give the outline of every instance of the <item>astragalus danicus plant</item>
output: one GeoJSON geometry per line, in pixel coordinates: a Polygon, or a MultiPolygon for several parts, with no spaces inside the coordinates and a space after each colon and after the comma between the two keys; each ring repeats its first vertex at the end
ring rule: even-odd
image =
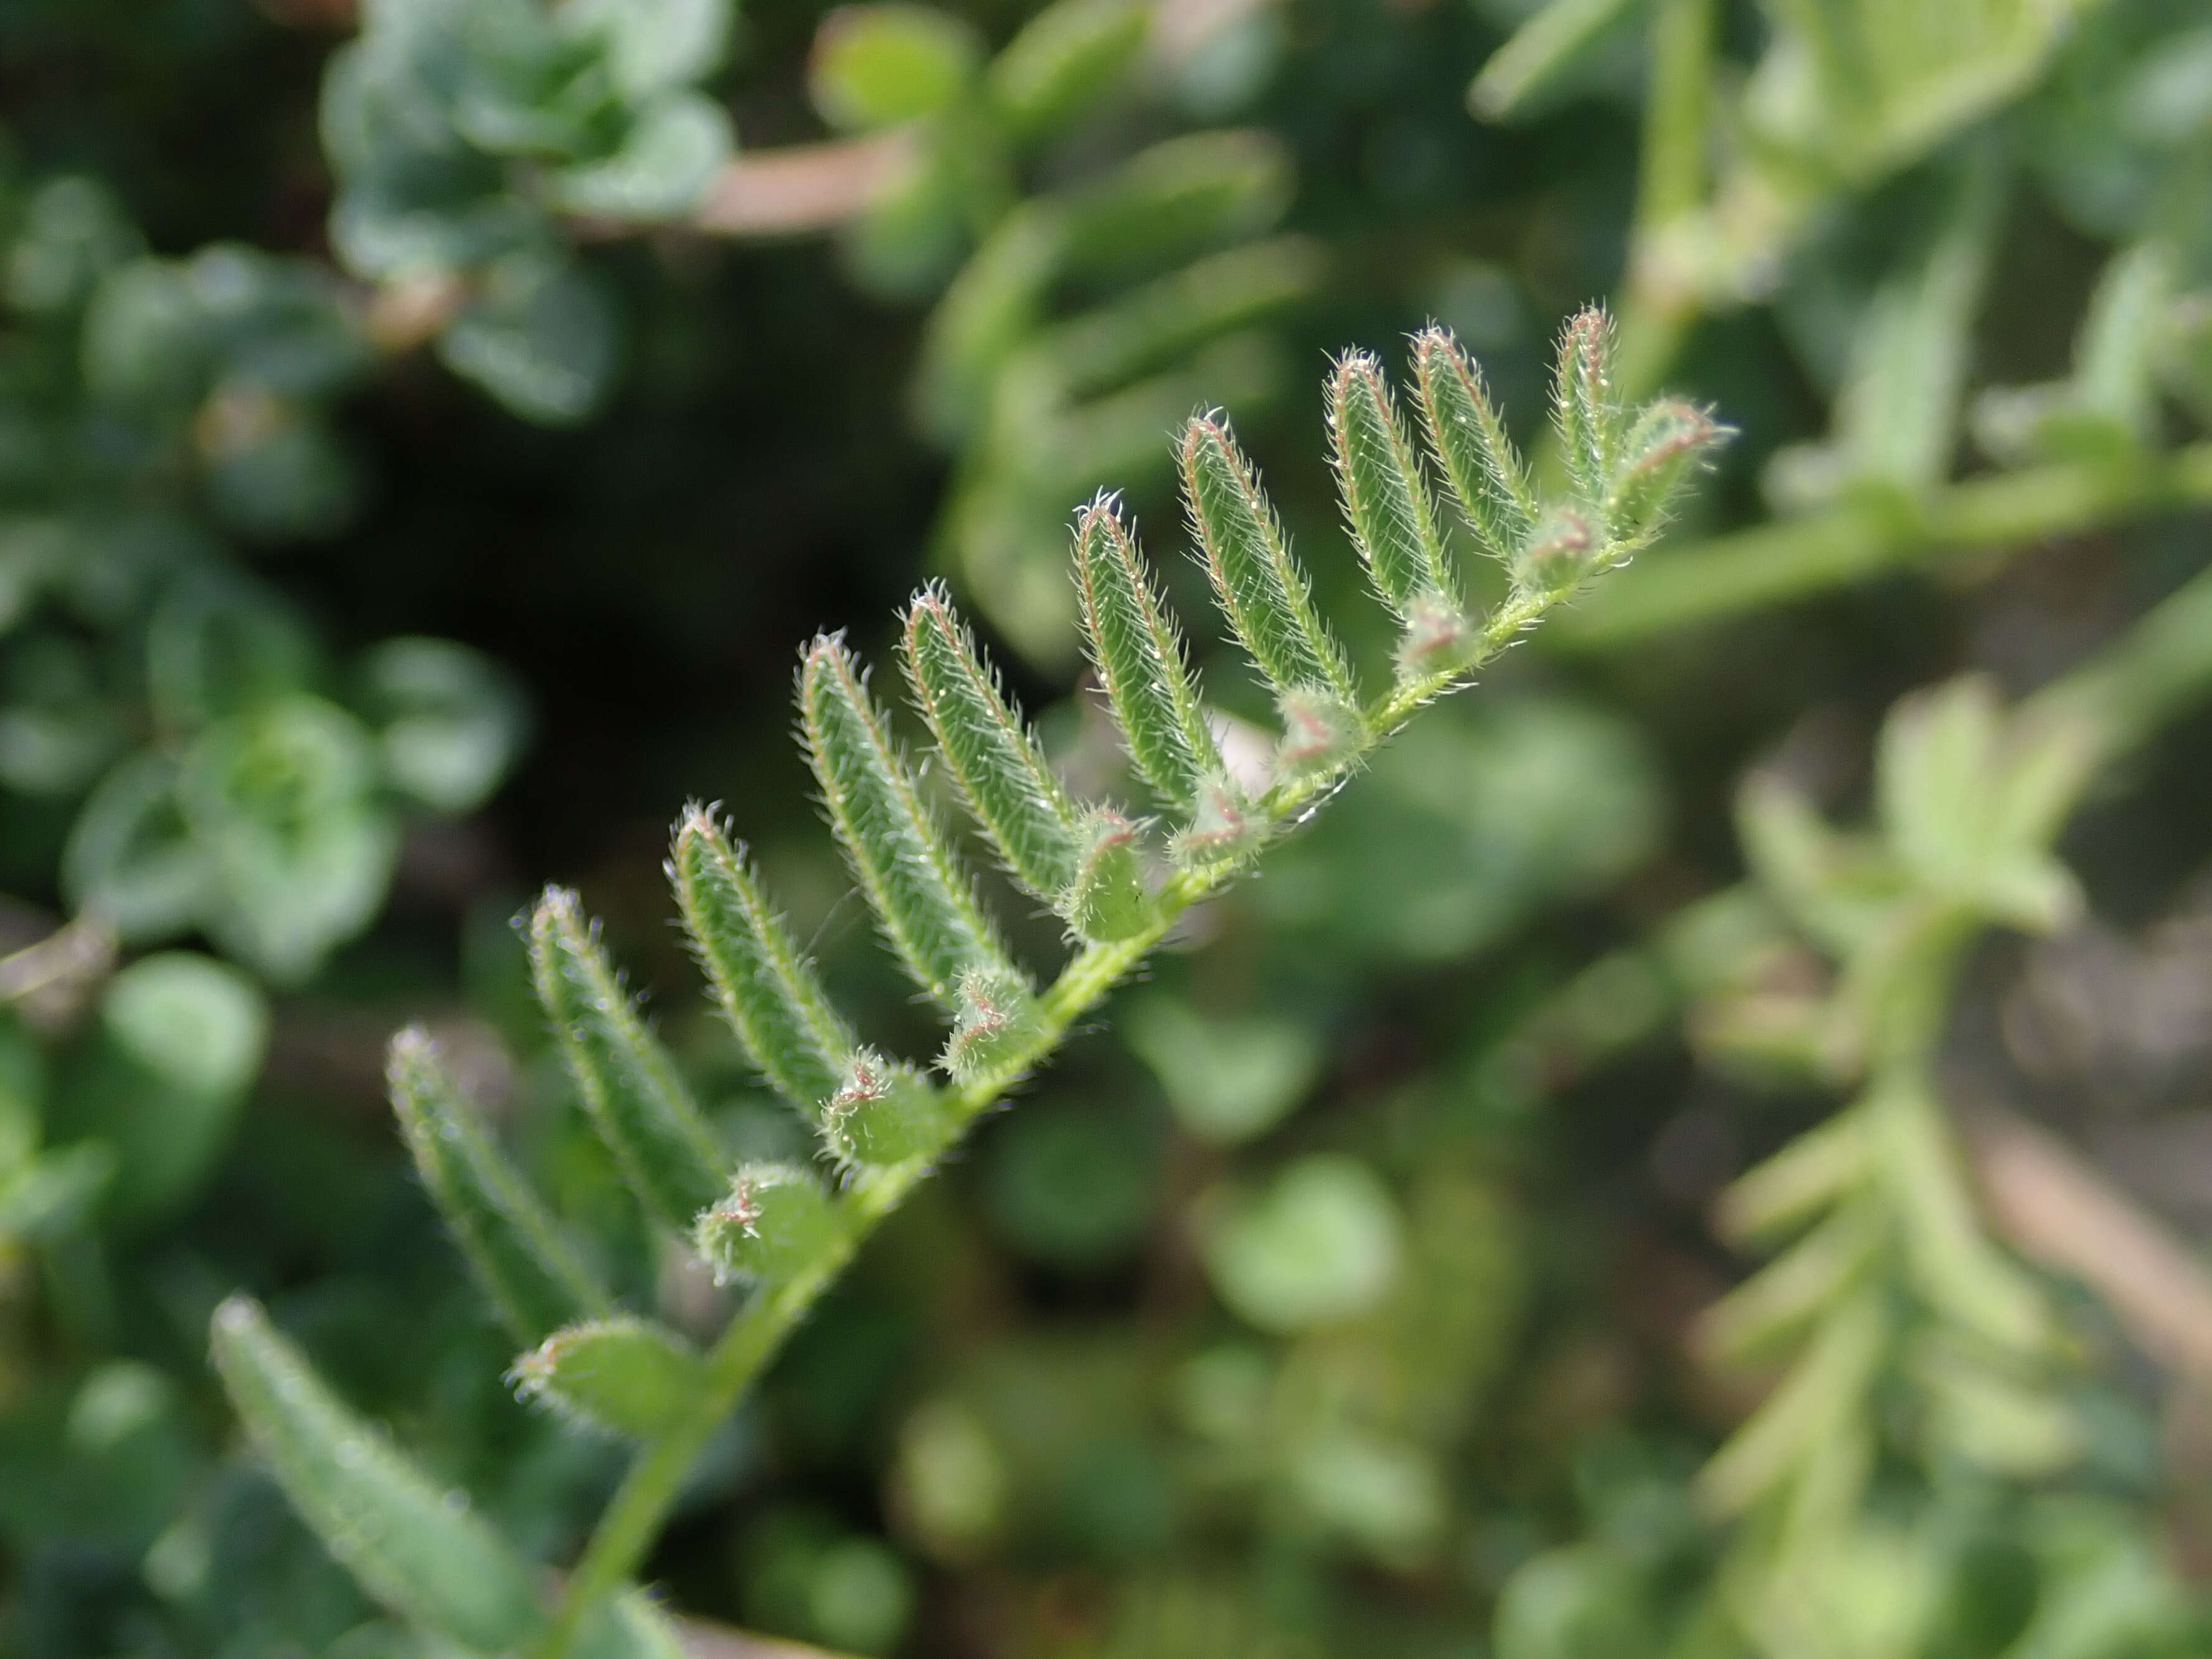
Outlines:
{"type": "Polygon", "coordinates": [[[702,1353],[672,1330],[623,1311],[471,1110],[422,1033],[401,1032],[391,1048],[392,1098],[423,1180],[486,1295],[526,1349],[512,1374],[525,1395],[638,1447],[629,1474],[560,1587],[333,1397],[252,1302],[234,1297],[214,1317],[214,1351],[234,1400],[295,1505],[372,1595],[428,1632],[477,1653],[668,1653],[666,1624],[632,1583],[706,1440],[855,1249],[981,1114],[1039,1066],[1194,903],[1240,876],[1425,702],[1459,685],[1549,611],[1651,542],[1685,479],[1725,434],[1704,410],[1668,398],[1625,409],[1612,392],[1609,324],[1593,309],[1570,322],[1558,355],[1553,413],[1561,490],[1539,489],[1466,353],[1437,327],[1413,342],[1419,449],[1375,357],[1355,350],[1337,362],[1328,388],[1329,430],[1346,520],[1370,585],[1398,627],[1388,683],[1364,686],[1313,595],[1254,470],[1220,417],[1201,414],[1182,434],[1179,464],[1194,541],[1221,611],[1276,702],[1281,733],[1264,787],[1224,765],[1198,677],[1117,501],[1102,495],[1076,517],[1073,558],[1091,659],[1148,803],[1082,801],[1066,788],[941,588],[919,592],[906,614],[899,666],[939,763],[1014,882],[1064,921],[1073,953],[1042,986],[1009,950],[937,817],[864,665],[839,635],[817,636],[803,652],[797,692],[802,732],[825,812],[891,953],[945,1019],[945,1047],[927,1060],[878,1053],[833,1006],[745,855],[713,811],[693,806],[678,821],[669,871],[685,928],[715,999],[760,1074],[816,1131],[816,1163],[729,1165],[704,1115],[637,1008],[572,891],[548,890],[526,921],[538,994],[599,1139],[641,1206],[745,1294],[720,1337],[702,1353]],[[1467,545],[1504,568],[1504,597],[1479,611],[1455,554],[1467,545]],[[1457,523],[1437,511],[1438,474],[1457,523]]]}

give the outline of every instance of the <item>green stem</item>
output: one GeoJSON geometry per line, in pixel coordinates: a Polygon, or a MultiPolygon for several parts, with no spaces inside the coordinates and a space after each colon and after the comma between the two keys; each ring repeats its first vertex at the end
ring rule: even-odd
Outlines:
{"type": "MultiPolygon", "coordinates": [[[[643,1449],[618,1488],[570,1579],[543,1649],[548,1659],[565,1659],[586,1614],[631,1579],[651,1548],[690,1468],[710,1437],[794,1327],[843,1270],[863,1242],[933,1170],[929,1159],[917,1159],[857,1180],[842,1197],[845,1222],[833,1246],[805,1273],[752,1302],[733,1318],[708,1357],[707,1383],[688,1413],[643,1449]]],[[[1060,1042],[1069,1027],[1091,1008],[1158,940],[1197,895],[1174,883],[1163,893],[1159,917],[1149,930],[1130,939],[1088,946],[1065,969],[1042,1001],[1038,1031],[1020,1054],[958,1091],[955,1117],[961,1129],[1060,1042]]]]}
{"type": "MultiPolygon", "coordinates": [[[[864,1241],[933,1170],[933,1159],[919,1158],[856,1179],[840,1200],[845,1222],[834,1243],[807,1271],[751,1302],[734,1316],[707,1358],[707,1383],[684,1416],[642,1449],[603,1515],[572,1575],[539,1650],[542,1659],[568,1659],[586,1616],[634,1578],[654,1542],[690,1468],[713,1433],[777,1351],[782,1340],[844,1269],[864,1241]]],[[[1020,1051],[957,1092],[951,1139],[1054,1050],[1067,1033],[1156,945],[1188,908],[1242,873],[1249,857],[1235,863],[1176,874],[1162,889],[1152,925],[1132,939],[1087,945],[1066,965],[1041,1000],[1038,1028],[1020,1051]]],[[[1364,716],[1358,750],[1326,773],[1276,786],[1262,805],[1275,828],[1294,823],[1425,703],[1455,688],[1565,596],[1522,592],[1498,608],[1485,623],[1468,668],[1398,684],[1364,716]]]]}
{"type": "Polygon", "coordinates": [[[1916,501],[1860,500],[1810,515],[1725,534],[1696,546],[1661,552],[1626,571],[1557,622],[1551,636],[1570,649],[1606,649],[1692,623],[1714,621],[1761,607],[1807,598],[1888,571],[1918,564],[1941,566],[1978,551],[2067,535],[2190,506],[2212,504],[2212,441],[2122,465],[2063,462],[1951,485],[1916,501]]]}
{"type": "Polygon", "coordinates": [[[1666,374],[1698,310],[1696,289],[1668,273],[1664,249],[1667,231],[1703,205],[1707,180],[1706,145],[1711,106],[1714,0],[1657,0],[1650,23],[1650,74],[1644,117],[1638,194],[1629,243],[1629,268],[1618,312],[1617,394],[1632,404],[1649,396],[1666,374]]]}

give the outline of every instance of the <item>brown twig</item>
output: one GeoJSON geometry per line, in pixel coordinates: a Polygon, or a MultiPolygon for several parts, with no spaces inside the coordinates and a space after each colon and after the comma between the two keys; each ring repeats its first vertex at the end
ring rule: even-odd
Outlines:
{"type": "Polygon", "coordinates": [[[40,939],[0,958],[0,1006],[18,1006],[40,1027],[55,1027],[69,1022],[88,993],[113,970],[118,945],[112,927],[97,913],[88,910],[40,939]]]}
{"type": "Polygon", "coordinates": [[[839,1659],[839,1656],[811,1646],[755,1635],[693,1618],[678,1618],[672,1620],[687,1659],[839,1659]]]}
{"type": "Polygon", "coordinates": [[[722,167],[692,218],[694,227],[713,234],[732,237],[793,235],[833,228],[860,216],[878,199],[909,158],[914,143],[910,133],[902,131],[859,139],[796,145],[738,155],[722,167]]]}
{"type": "Polygon", "coordinates": [[[2184,1243],[2050,1133],[1999,1107],[1984,1103],[1961,1114],[1961,1128],[1991,1225],[2027,1257],[2082,1281],[2103,1300],[2130,1339],[2159,1364],[2197,1382],[2212,1381],[2212,1278],[2184,1243]]]}

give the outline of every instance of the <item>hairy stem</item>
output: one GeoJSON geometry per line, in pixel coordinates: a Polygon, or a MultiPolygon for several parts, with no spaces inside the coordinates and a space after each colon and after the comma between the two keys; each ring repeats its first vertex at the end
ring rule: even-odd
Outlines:
{"type": "Polygon", "coordinates": [[[1922,498],[1854,501],[1790,520],[1758,526],[1651,557],[1608,582],[1553,628],[1556,641],[1569,648],[1602,650],[1684,626],[1808,597],[1913,564],[1941,565],[1987,550],[2076,533],[2121,521],[2212,501],[2212,441],[2118,465],[2063,462],[1954,484],[1922,498]]]}
{"type": "MultiPolygon", "coordinates": [[[[652,1547],[696,1455],[790,1332],[843,1270],[861,1243],[932,1171],[929,1160],[919,1159],[863,1177],[847,1188],[841,1200],[846,1221],[832,1244],[808,1270],[750,1303],[732,1319],[708,1358],[708,1382],[690,1412],[643,1449],[605,1513],[569,1583],[544,1649],[548,1659],[564,1659],[585,1614],[631,1579],[652,1547]]],[[[1089,1011],[1161,938],[1198,894],[1181,892],[1177,883],[1163,893],[1158,921],[1133,939],[1087,947],[1071,962],[1043,999],[1038,1030],[1024,1050],[957,1092],[956,1115],[962,1128],[1059,1045],[1071,1024],[1089,1011]]]]}

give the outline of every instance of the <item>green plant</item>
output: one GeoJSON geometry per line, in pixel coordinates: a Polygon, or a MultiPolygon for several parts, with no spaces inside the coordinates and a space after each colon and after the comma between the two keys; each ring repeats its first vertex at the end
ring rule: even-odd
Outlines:
{"type": "MultiPolygon", "coordinates": [[[[1433,1656],[1484,1639],[1502,1659],[2168,1659],[2203,1647],[2198,1433],[2212,1293],[2172,1239],[2116,1276],[1991,1149],[2030,1118],[2128,1231],[2191,1225],[2193,1118],[2205,1079],[2199,726],[2211,52],[2190,0],[1963,8],[1074,0],[744,11],[741,77],[714,70],[720,9],[426,0],[146,0],[18,9],[3,21],[10,152],[0,566],[0,1646],[32,1659],[453,1650],[410,1633],[286,1512],[204,1362],[208,1315],[247,1285],[319,1370],[263,1376],[382,1501],[317,1514],[341,1551],[426,1628],[535,1638],[626,1459],[675,1431],[732,1305],[680,1223],[703,1198],[706,1252],[765,1278],[802,1270],[851,1224],[809,1114],[763,1086],[688,969],[639,849],[685,795],[734,776],[749,869],[772,881],[836,1010],[806,996],[775,1062],[799,1097],[837,1093],[858,1033],[884,1060],[840,1114],[847,1154],[889,1155],[949,1130],[941,1070],[988,1066],[1033,1012],[1006,963],[1051,968],[1211,881],[1125,992],[1070,1027],[1046,1099],[980,1115],[788,1328],[668,1504],[642,1566],[670,1606],[856,1653],[988,1651],[1013,1659],[1433,1656]],[[1164,509],[1153,445],[1199,399],[1224,402],[1310,546],[1336,508],[1312,454],[1266,416],[1295,354],[1443,318],[1533,413],[1547,337],[1574,296],[1610,289],[1624,402],[1663,379],[1727,410],[1746,432],[1664,544],[1554,608],[1485,695],[1429,711],[1216,881],[1174,862],[1260,818],[1301,751],[1346,734],[1327,646],[1275,686],[1200,630],[1215,820],[1158,809],[1097,690],[1071,684],[1081,604],[1060,563],[1067,501],[1127,484],[1123,514],[1164,509]],[[866,614],[939,574],[1012,667],[1050,773],[980,772],[1031,887],[984,872],[949,945],[949,1011],[867,948],[836,854],[775,771],[784,643],[817,618],[866,614]],[[535,1006],[516,893],[557,872],[604,918],[667,1058],[591,1095],[535,1006]],[[1893,1133],[1747,1286],[1707,1206],[1770,1153],[1893,1133]],[[1994,861],[1973,803],[2055,731],[2098,779],[2062,842],[2002,837],[1994,861]],[[1907,690],[1963,671],[2007,692],[1911,694],[1885,749],[1979,729],[1856,805],[1863,743],[1907,690]],[[464,1102],[392,1121],[374,1111],[379,1034],[419,1019],[437,1049],[404,1047],[416,1102],[464,1102]],[[489,800],[518,730],[504,676],[532,686],[544,740],[489,800]],[[2063,927],[2002,937],[2077,872],[2063,927]],[[1990,1309],[2030,1309],[2042,1339],[1992,1340],[1990,1309]],[[455,1272],[427,1186],[494,1295],[455,1272]],[[1749,857],[1729,834],[1726,793],[1746,768],[1749,857]]],[[[1017,731],[933,588],[915,642],[939,714],[1017,731]]],[[[1370,690],[1391,672],[1401,620],[1357,599],[1354,561],[1307,571],[1314,609],[1370,690]]],[[[635,1600],[578,1638],[609,1650],[718,1639],[635,1600]]],[[[1510,601],[1495,562],[1464,571],[1469,615],[1510,601]]],[[[550,977],[580,1015],[609,988],[598,969],[550,977]]],[[[941,808],[961,780],[916,755],[917,793],[941,808]]],[[[554,907],[547,947],[574,968],[582,921],[554,907]]],[[[1562,489],[1568,451],[1533,435],[1532,471],[1562,489]]]]}
{"type": "MultiPolygon", "coordinates": [[[[1930,1468],[1953,1462],[2016,1481],[2044,1478],[2081,1457],[2083,1430],[2062,1395],[2067,1350],[2051,1301],[1982,1233],[1940,1107],[1935,1056],[1963,948],[1987,922],[2046,931],[2064,924],[2081,900],[2047,848],[2095,759],[2089,732],[2072,720],[2002,720],[1988,685],[1966,680],[1900,707],[1884,730],[1878,780],[1881,839],[1871,844],[1836,838],[1785,787],[1755,780],[1744,798],[1745,838],[1765,886],[1790,918],[1842,963],[1830,998],[1793,1009],[1770,1000],[1756,1010],[1771,1044],[1792,1027],[1831,1074],[1863,1080],[1857,1100],[1739,1182],[1724,1200],[1723,1226],[1740,1243],[1798,1240],[1708,1314],[1708,1341],[1715,1356],[1737,1364],[1776,1351],[1791,1355],[1784,1378],[1700,1476],[1707,1499],[1718,1513],[1747,1516],[1741,1556],[1729,1566],[1742,1623],[1766,1651],[1799,1651],[1818,1626],[1859,1595],[1852,1575],[1873,1571],[1887,1544],[1861,1513],[1884,1435],[1874,1401],[1885,1377],[1911,1392],[1902,1415],[1912,1453],[1930,1468]]],[[[1898,1626],[1880,1639],[1906,1645],[1927,1608],[1896,1585],[1887,1607],[1863,1616],[1898,1626]]]]}
{"type": "MultiPolygon", "coordinates": [[[[1919,561],[1957,561],[2047,535],[2201,502],[2212,492],[2212,453],[2173,443],[2160,410],[2168,400],[2203,415],[2206,264],[2202,32],[2185,9],[2089,7],[2071,39],[2053,11],[2000,4],[1960,18],[1776,9],[1766,47],[1728,105],[1715,97],[1716,70],[1729,63],[1707,0],[1673,0],[1651,8],[1642,162],[1623,307],[1625,386],[1636,392],[1664,372],[1703,319],[1771,294],[1833,397],[1831,435],[1772,457],[1765,479],[1775,520],[1714,538],[1690,557],[1638,570],[1572,620],[1561,634],[1600,645],[1780,602],[1919,561]],[[2024,174],[2068,222],[2114,248],[2078,332],[2072,374],[2043,386],[1985,389],[1967,409],[1966,373],[1995,246],[2024,174]],[[1852,254],[1818,238],[1819,208],[1879,185],[1916,162],[1902,237],[1870,285],[1842,273],[1852,254]],[[1964,427],[2002,473],[1954,482],[1964,427]],[[1980,129],[1993,105],[2017,99],[2016,133],[1980,129]],[[1717,134],[1723,166],[1708,179],[1717,134]]],[[[1629,9],[1571,3],[1540,11],[1484,70],[1473,99],[1480,112],[1502,118],[1574,73],[1629,9]]]]}
{"type": "Polygon", "coordinates": [[[1498,1080],[1582,1069],[1682,1012],[1701,1054],[1755,1082],[1855,1091],[1847,1103],[1739,1178],[1718,1198],[1716,1223],[1731,1243],[1779,1254],[1701,1314],[1695,1340],[1702,1364],[1762,1376],[1760,1402],[1696,1477],[1700,1507],[1731,1525],[1721,1555],[1688,1591],[1664,1581],[1680,1565],[1607,1537],[1537,1556],[1506,1587],[1498,1639],[1514,1655],[1592,1639],[1581,1623],[1666,1604],[1671,1653],[1880,1654],[1951,1650],[2037,1652],[2043,1643],[2139,1644],[2144,1652],[2186,1652],[2203,1639],[2203,1610],[2134,1520],[2099,1490],[2125,1480],[2100,1431],[2081,1314],[1986,1230],[1942,1066],[1967,951],[1987,927],[2046,933],[2080,924],[2083,896],[2051,845],[2097,779],[2200,698],[2212,672],[2204,626],[2212,585],[2200,574],[2085,662],[2008,710],[1985,680],[1966,678],[1909,697],[1893,710],[1878,741],[1874,830],[1839,832],[1782,775],[1755,772],[1740,794],[1738,820],[1754,879],[1685,909],[1651,945],[1595,963],[1497,1054],[1498,1080]],[[1808,986],[1803,940],[1834,967],[1808,986]]]}
{"type": "Polygon", "coordinates": [[[502,780],[521,745],[526,718],[512,682],[481,654],[453,641],[401,635],[343,655],[327,650],[302,608],[246,562],[343,533],[361,505],[362,467],[339,434],[342,406],[376,361],[356,298],[317,263],[218,242],[181,259],[156,257],[111,191],[82,173],[6,179],[0,210],[0,763],[11,911],[9,953],[1,975],[0,1276],[15,1287],[0,1334],[10,1526],[38,1533],[42,1493],[81,1493],[52,1523],[146,1544],[170,1523],[211,1453],[188,1432],[173,1378],[126,1352],[132,1257],[189,1214],[216,1178],[271,1046],[272,997],[317,975],[382,909],[408,829],[474,812],[502,780]]]}
{"type": "Polygon", "coordinates": [[[333,405],[364,376],[374,356],[350,298],[314,265],[218,244],[181,261],[153,258],[108,192],[87,178],[64,175],[23,190],[10,206],[5,403],[10,433],[4,526],[6,705],[0,720],[0,779],[20,796],[78,806],[60,855],[62,886],[74,910],[134,947],[199,932],[271,980],[297,982],[367,924],[382,902],[407,811],[454,815],[480,805],[507,771],[523,734],[519,699],[494,667],[466,647],[428,639],[388,640],[339,670],[294,606],[237,563],[228,538],[264,546],[328,536],[347,525],[357,503],[356,465],[334,436],[333,405]]]}
{"type": "Polygon", "coordinates": [[[14,861],[55,860],[71,921],[17,957],[3,999],[33,1016],[9,1040],[46,1052],[25,1060],[1,1176],[14,1196],[0,1238],[82,1246],[102,1220],[132,1229],[181,1207],[204,1182],[261,1062],[269,1018],[264,991],[244,974],[179,952],[116,969],[116,952],[201,936],[268,981],[297,984],[367,925],[382,903],[407,817],[470,811],[497,786],[523,735],[520,700],[495,668],[465,646],[420,637],[383,641],[341,669],[329,660],[296,609],[239,564],[230,538],[264,547],[336,532],[356,507],[356,465],[334,434],[333,404],[361,380],[374,357],[348,296],[314,265],[218,244],[181,261],[153,257],[112,197],[88,178],[64,174],[13,189],[7,201],[0,412],[10,440],[0,482],[0,559],[7,599],[0,611],[0,778],[20,808],[10,826],[14,861]],[[81,1031],[80,1006],[96,999],[97,1018],[81,1031]]]}
{"type": "MultiPolygon", "coordinates": [[[[1650,8],[1650,96],[1647,104],[1643,185],[1630,276],[1638,374],[1657,365],[1700,310],[1767,295],[1783,280],[1789,253],[1838,198],[1866,191],[1930,155],[1984,116],[2032,88],[2065,46],[2069,22],[2106,9],[2095,3],[2050,8],[2005,0],[1958,14],[1856,5],[1832,9],[1765,5],[1762,49],[1721,101],[1715,97],[1720,17],[1711,0],[1662,0],[1650,8]],[[1717,168],[1705,160],[1709,144],[1718,151],[1717,168]]],[[[1556,0],[1531,16],[1485,66],[1469,89],[1469,106],[1491,120],[1520,118],[1571,85],[1588,58],[1638,9],[1621,0],[1556,0]]]]}
{"type": "Polygon", "coordinates": [[[1224,886],[1316,807],[1421,705],[1462,682],[1552,608],[1651,542],[1675,493],[1723,431],[1695,406],[1666,399],[1632,410],[1614,398],[1607,321],[1594,310],[1576,317],[1561,339],[1553,402],[1569,489],[1538,495],[1468,359],[1441,330],[1418,338],[1413,356],[1428,460],[1415,448],[1374,358],[1347,353],[1330,380],[1330,428],[1346,516],[1369,580],[1401,630],[1387,690],[1369,696],[1323,620],[1251,467],[1217,417],[1193,419],[1179,447],[1187,504],[1216,596],[1283,720],[1269,779],[1238,780],[1220,757],[1178,636],[1113,501],[1102,497],[1078,518],[1075,556],[1089,647],[1132,761],[1167,815],[1163,879],[1152,882],[1146,819],[1068,796],[941,592],[926,588],[906,613],[902,665],[938,756],[1014,882],[1066,921],[1074,953],[1042,991],[1006,951],[842,639],[819,637],[801,658],[800,724],[827,814],[894,956],[951,1024],[935,1078],[860,1043],[830,1005],[744,858],[705,809],[679,822],[670,870],[688,932],[723,1010],[763,1077],[812,1124],[841,1181],[834,1190],[806,1167],[727,1165],[671,1059],[641,1019],[571,893],[550,891],[528,922],[536,988],[595,1127],[641,1205],[750,1292],[703,1356],[672,1332],[608,1312],[611,1298],[560,1241],[556,1223],[478,1127],[418,1034],[393,1048],[393,1097],[426,1181],[483,1286],[519,1338],[540,1344],[517,1365],[527,1393],[641,1444],[550,1620],[540,1620],[522,1564],[455,1511],[429,1562],[416,1558],[428,1481],[374,1443],[250,1302],[233,1301],[216,1316],[214,1348],[236,1405],[303,1513],[387,1607],[462,1644],[566,1653],[641,1565],[694,1458],[794,1322],[972,1121],[1036,1066],[1197,901],[1224,886]],[[1474,613],[1428,479],[1434,461],[1468,540],[1506,574],[1498,603],[1474,613]]]}
{"type": "MultiPolygon", "coordinates": [[[[1833,831],[1787,783],[1755,775],[1741,795],[1742,835],[1758,880],[1788,924],[1838,963],[1832,985],[1814,995],[1753,988],[1712,1000],[1698,1023],[1707,1045],[1859,1090],[1850,1103],[1739,1180],[1721,1200],[1720,1224],[1739,1243],[1788,1248],[1705,1315],[1705,1346],[1721,1364],[1788,1355],[1785,1376],[1699,1477],[1715,1510],[1747,1517],[1722,1592],[1765,1651],[1805,1651],[1819,1624],[1856,1601],[1868,1625],[1854,1639],[1905,1646],[1931,1639],[1950,1613],[1938,1588],[1945,1547],[1930,1538],[1959,1523],[1939,1495],[1981,1479],[2033,1486],[2095,1461],[2094,1430],[2078,1397],[2079,1339],[2051,1293],[1984,1235],[1944,1098],[1939,1055],[1967,947],[1986,926],[2051,933],[2078,920],[2084,899],[2051,845],[2098,773],[2138,743],[2160,716],[2200,691],[2207,669],[2198,639],[2208,590],[2198,583],[2168,599],[2115,647],[2008,711],[1986,681],[1963,678],[1900,703],[1882,731],[1875,783],[1878,832],[1854,837],[1833,831]],[[1926,1469],[1940,1499],[1918,1516],[1878,1516],[1869,1493],[1881,1461],[1902,1455],[1926,1469]],[[1899,1559],[1917,1559],[1913,1577],[1890,1572],[1899,1559]]],[[[2163,1571],[2139,1570],[2140,1542],[2124,1530],[2084,1553],[2081,1538],[2102,1525],[2092,1498],[2054,1498],[2027,1542],[2044,1585],[2021,1642],[2027,1647],[2088,1616],[2157,1650],[2202,1640],[2202,1613],[2163,1571]]]]}
{"type": "Polygon", "coordinates": [[[434,337],[441,360],[526,418],[551,423],[578,422],[600,403],[617,359],[618,321],[601,284],[573,258],[567,222],[580,218],[628,227],[680,219],[699,203],[733,145],[727,113],[694,84],[719,66],[730,23],[726,0],[674,0],[542,7],[526,0],[472,0],[459,5],[378,0],[365,7],[362,37],[331,57],[321,110],[324,142],[340,187],[332,208],[331,242],[349,270],[380,285],[382,330],[394,346],[434,337]]]}

